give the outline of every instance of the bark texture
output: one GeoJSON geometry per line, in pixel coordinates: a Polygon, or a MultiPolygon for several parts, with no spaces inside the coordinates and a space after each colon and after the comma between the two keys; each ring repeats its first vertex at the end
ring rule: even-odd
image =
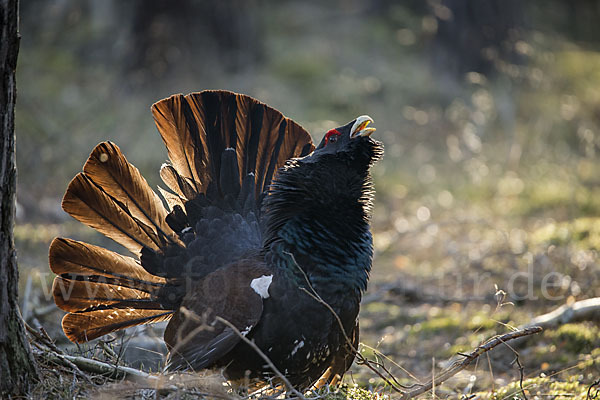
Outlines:
{"type": "Polygon", "coordinates": [[[18,294],[18,273],[13,235],[15,208],[16,174],[15,155],[14,112],[16,93],[15,71],[19,46],[18,23],[18,0],[0,0],[0,201],[0,398],[7,398],[27,394],[31,384],[37,378],[37,371],[19,314],[17,298],[18,294]]]}

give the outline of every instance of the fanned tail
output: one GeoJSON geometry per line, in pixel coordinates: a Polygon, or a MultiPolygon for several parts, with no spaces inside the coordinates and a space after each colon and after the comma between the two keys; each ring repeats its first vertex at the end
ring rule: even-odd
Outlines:
{"type": "Polygon", "coordinates": [[[156,124],[168,151],[170,163],[162,166],[161,177],[166,185],[181,198],[183,204],[202,195],[238,198],[250,194],[243,191],[245,181],[257,202],[270,183],[276,171],[290,158],[303,156],[315,149],[310,136],[302,127],[284,116],[278,111],[251,97],[227,91],[204,91],[184,96],[177,94],[153,104],[152,110],[156,124]]]}
{"type": "MultiPolygon", "coordinates": [[[[126,327],[161,321],[170,318],[173,311],[168,302],[161,298],[161,292],[167,284],[165,279],[148,273],[135,259],[123,256],[105,249],[69,239],[57,238],[52,243],[49,254],[50,268],[57,274],[53,286],[53,293],[56,304],[68,313],[62,320],[63,330],[69,339],[76,342],[83,342],[126,327]]],[[[144,251],[161,254],[176,248],[183,250],[183,243],[166,222],[167,211],[159,198],[134,166],[128,162],[115,144],[106,141],[95,147],[81,172],[70,183],[62,203],[63,209],[75,218],[124,246],[134,254],[139,255],[144,251]]]]}
{"type": "Polygon", "coordinates": [[[259,216],[262,199],[277,170],[290,158],[306,155],[314,149],[310,136],[303,128],[277,111],[250,97],[226,91],[206,91],[187,95],[174,95],[153,105],[152,110],[158,129],[167,148],[170,162],[162,166],[160,173],[162,180],[172,192],[158,188],[170,207],[170,213],[136,168],[128,162],[115,144],[108,142],[100,143],[92,152],[82,171],[70,183],[62,203],[63,209],[76,219],[102,233],[130,250],[139,260],[123,256],[99,247],[68,239],[56,238],[50,248],[50,267],[57,275],[52,289],[56,304],[68,313],[63,320],[63,329],[71,341],[83,342],[123,328],[169,319],[177,309],[182,296],[181,278],[192,269],[198,278],[260,246],[259,216]]]}
{"type": "Polygon", "coordinates": [[[170,318],[173,311],[161,297],[160,292],[167,284],[165,279],[150,274],[133,258],[123,256],[103,248],[69,239],[57,238],[51,244],[49,254],[50,268],[57,275],[53,284],[53,293],[56,305],[69,312],[62,320],[63,330],[69,339],[76,342],[83,342],[126,327],[161,321],[170,318]]]}
{"type": "Polygon", "coordinates": [[[172,278],[176,278],[188,273],[182,269],[184,265],[197,276],[202,276],[242,256],[251,250],[261,248],[261,235],[259,224],[262,200],[276,172],[288,159],[306,155],[314,149],[310,135],[300,126],[276,110],[251,97],[227,91],[205,91],[184,96],[177,94],[153,104],[152,111],[157,127],[167,148],[170,162],[162,165],[160,176],[171,191],[160,189],[171,208],[167,223],[187,246],[191,264],[186,264],[180,255],[164,255],[144,249],[141,257],[142,265],[150,272],[172,278]]]}

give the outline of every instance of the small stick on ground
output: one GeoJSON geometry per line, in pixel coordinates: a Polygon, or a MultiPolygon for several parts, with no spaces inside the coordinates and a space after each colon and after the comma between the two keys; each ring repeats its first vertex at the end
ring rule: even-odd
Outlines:
{"type": "Polygon", "coordinates": [[[48,361],[71,368],[73,364],[78,367],[81,371],[104,375],[114,378],[136,377],[154,381],[159,379],[157,375],[152,375],[134,368],[122,366],[113,365],[99,361],[79,356],[74,356],[63,354],[58,354],[49,350],[44,355],[48,361]]]}
{"type": "MultiPolygon", "coordinates": [[[[493,337],[469,353],[465,354],[461,354],[465,359],[456,361],[449,367],[436,376],[435,383],[438,385],[445,381],[467,367],[469,365],[481,355],[489,351],[499,345],[511,340],[535,334],[541,332],[542,328],[538,326],[534,326],[493,337]]],[[[433,381],[430,380],[427,384],[404,393],[403,400],[411,399],[432,389],[433,381]]]]}
{"type": "Polygon", "coordinates": [[[590,320],[596,320],[600,315],[600,297],[596,297],[575,302],[571,304],[565,304],[550,312],[536,317],[528,324],[524,327],[535,326],[539,326],[545,329],[571,322],[590,320]]]}

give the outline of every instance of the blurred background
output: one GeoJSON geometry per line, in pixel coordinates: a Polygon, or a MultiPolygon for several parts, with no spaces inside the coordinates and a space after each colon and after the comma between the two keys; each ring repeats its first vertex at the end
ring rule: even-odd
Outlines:
{"type": "MultiPolygon", "coordinates": [[[[385,143],[385,157],[374,169],[377,198],[373,221],[376,256],[371,282],[362,309],[362,341],[386,355],[410,372],[389,364],[400,381],[409,384],[425,378],[451,356],[470,349],[492,334],[505,332],[563,304],[600,295],[600,162],[600,2],[592,0],[563,1],[465,0],[234,1],[80,0],[27,0],[21,2],[21,45],[17,75],[18,222],[16,232],[21,278],[22,312],[31,325],[43,326],[60,345],[72,349],[60,329],[61,314],[48,295],[53,277],[47,266],[47,246],[55,236],[67,236],[120,250],[112,243],[79,224],[62,211],[59,204],[69,181],[81,168],[92,148],[102,140],[114,140],[154,187],[159,184],[158,169],[167,156],[148,109],[153,102],[172,94],[225,88],[257,97],[303,125],[318,142],[325,131],[366,113],[375,119],[376,137],[385,143]]],[[[597,320],[565,324],[531,339],[519,350],[530,394],[582,393],[600,374],[600,327],[597,320]]],[[[438,396],[478,393],[483,397],[514,392],[519,376],[514,354],[505,347],[438,389],[438,396]]],[[[347,381],[386,392],[379,379],[356,365],[347,381]]],[[[149,330],[140,327],[130,340],[149,330]]],[[[374,356],[374,350],[365,346],[365,355],[374,356]]],[[[95,352],[94,346],[77,350],[95,352]]]]}

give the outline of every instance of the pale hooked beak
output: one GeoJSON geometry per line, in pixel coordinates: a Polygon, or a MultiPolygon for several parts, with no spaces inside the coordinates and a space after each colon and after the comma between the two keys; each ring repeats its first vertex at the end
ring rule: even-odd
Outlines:
{"type": "Polygon", "coordinates": [[[367,126],[375,121],[372,118],[366,115],[362,115],[357,118],[351,129],[350,134],[350,138],[355,138],[361,136],[370,136],[374,131],[375,133],[376,128],[367,126]]]}

